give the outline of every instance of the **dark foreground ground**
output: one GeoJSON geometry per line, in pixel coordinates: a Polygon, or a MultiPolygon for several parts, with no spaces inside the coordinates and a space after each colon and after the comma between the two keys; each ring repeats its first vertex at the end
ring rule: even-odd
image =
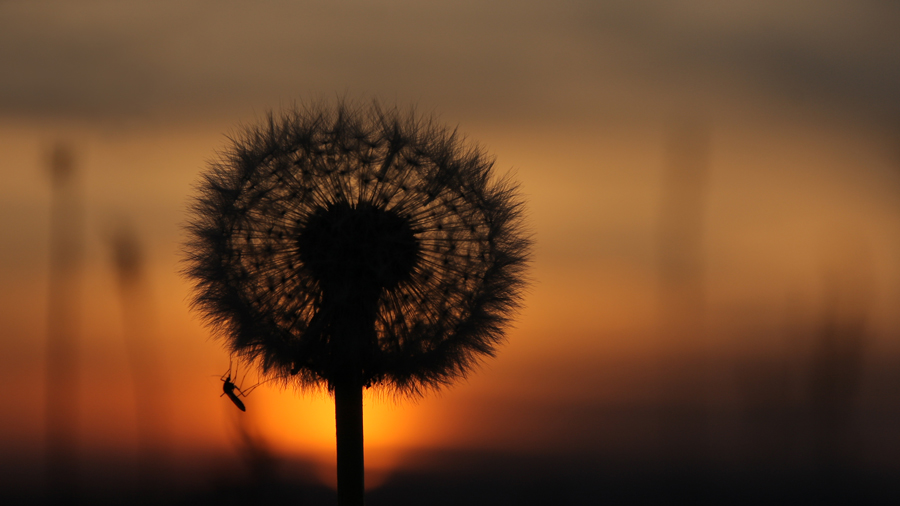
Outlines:
{"type": "MultiPolygon", "coordinates": [[[[449,453],[431,458],[427,469],[397,473],[367,495],[367,506],[446,505],[592,505],[615,504],[632,505],[695,504],[725,505],[900,504],[900,476],[890,473],[826,466],[804,469],[731,467],[719,465],[700,465],[671,467],[604,462],[591,457],[531,456],[467,453],[449,453]]],[[[303,464],[282,462],[267,475],[235,474],[220,470],[207,475],[195,485],[172,487],[160,484],[150,487],[124,487],[115,483],[95,483],[78,491],[71,498],[53,497],[39,488],[23,488],[10,484],[0,495],[0,504],[106,504],[275,505],[335,505],[335,491],[303,479],[303,464]],[[294,479],[283,477],[295,473],[294,479]]]]}

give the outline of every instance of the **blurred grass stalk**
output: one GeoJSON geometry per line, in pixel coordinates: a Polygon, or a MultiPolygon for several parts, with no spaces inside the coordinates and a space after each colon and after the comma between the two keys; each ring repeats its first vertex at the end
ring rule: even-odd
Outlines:
{"type": "Polygon", "coordinates": [[[79,413],[78,328],[80,324],[81,275],[83,259],[83,206],[81,189],[72,149],[60,142],[53,148],[50,158],[50,170],[52,194],[51,208],[48,313],[46,351],[47,355],[45,395],[46,409],[46,458],[48,489],[51,496],[58,501],[69,501],[75,497],[78,477],[77,440],[77,424],[79,413]]]}
{"type": "MultiPolygon", "coordinates": [[[[710,134],[708,126],[700,117],[676,118],[667,126],[666,152],[659,220],[660,332],[662,355],[660,359],[660,457],[667,466],[705,466],[709,452],[707,391],[709,370],[705,334],[705,261],[704,242],[710,156],[710,134]]],[[[684,479],[665,493],[675,502],[695,502],[701,499],[706,484],[684,479]]]]}
{"type": "Polygon", "coordinates": [[[111,236],[112,259],[117,276],[122,313],[124,340],[132,377],[138,436],[138,468],[140,485],[146,490],[157,490],[159,484],[165,481],[165,459],[167,452],[166,444],[165,401],[168,391],[160,358],[159,350],[154,341],[156,327],[154,306],[146,278],[144,251],[132,226],[121,224],[111,236]]]}

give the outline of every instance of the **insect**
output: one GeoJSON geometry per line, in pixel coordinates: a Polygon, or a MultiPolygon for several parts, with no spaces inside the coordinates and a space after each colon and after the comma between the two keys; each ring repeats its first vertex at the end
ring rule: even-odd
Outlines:
{"type": "Polygon", "coordinates": [[[219,378],[223,383],[223,392],[220,396],[226,396],[242,411],[246,412],[246,406],[239,396],[245,397],[261,383],[258,383],[249,388],[245,391],[241,390],[234,381],[237,380],[237,370],[235,370],[234,379],[232,379],[232,364],[230,363],[228,371],[219,378]]]}
{"type": "Polygon", "coordinates": [[[246,408],[242,400],[237,396],[239,395],[245,396],[247,395],[232,381],[230,371],[226,374],[226,377],[220,378],[223,382],[223,393],[219,396],[227,395],[232,402],[242,411],[246,412],[246,408]]]}

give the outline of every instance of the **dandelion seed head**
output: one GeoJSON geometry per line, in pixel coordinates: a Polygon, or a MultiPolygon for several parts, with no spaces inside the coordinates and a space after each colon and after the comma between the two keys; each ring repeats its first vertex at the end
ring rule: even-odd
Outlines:
{"type": "Polygon", "coordinates": [[[332,386],[338,372],[350,364],[361,369],[363,382],[413,395],[447,383],[471,370],[481,356],[493,354],[521,298],[530,244],[522,229],[522,204],[513,183],[492,176],[493,161],[482,150],[466,145],[458,135],[410,113],[344,103],[292,109],[244,131],[202,177],[190,224],[185,273],[195,282],[193,305],[234,354],[259,364],[265,373],[302,388],[332,386]]]}

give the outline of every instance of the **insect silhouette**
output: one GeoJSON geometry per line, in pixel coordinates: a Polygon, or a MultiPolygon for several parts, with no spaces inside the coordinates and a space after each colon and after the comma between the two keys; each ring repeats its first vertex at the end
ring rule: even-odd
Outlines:
{"type": "Polygon", "coordinates": [[[246,412],[246,407],[244,403],[239,397],[248,397],[246,396],[262,383],[258,383],[249,388],[245,391],[238,387],[234,380],[237,380],[237,370],[235,370],[234,379],[232,379],[232,364],[230,364],[227,372],[220,377],[220,379],[223,383],[223,392],[220,396],[226,396],[242,411],[246,412]]]}

